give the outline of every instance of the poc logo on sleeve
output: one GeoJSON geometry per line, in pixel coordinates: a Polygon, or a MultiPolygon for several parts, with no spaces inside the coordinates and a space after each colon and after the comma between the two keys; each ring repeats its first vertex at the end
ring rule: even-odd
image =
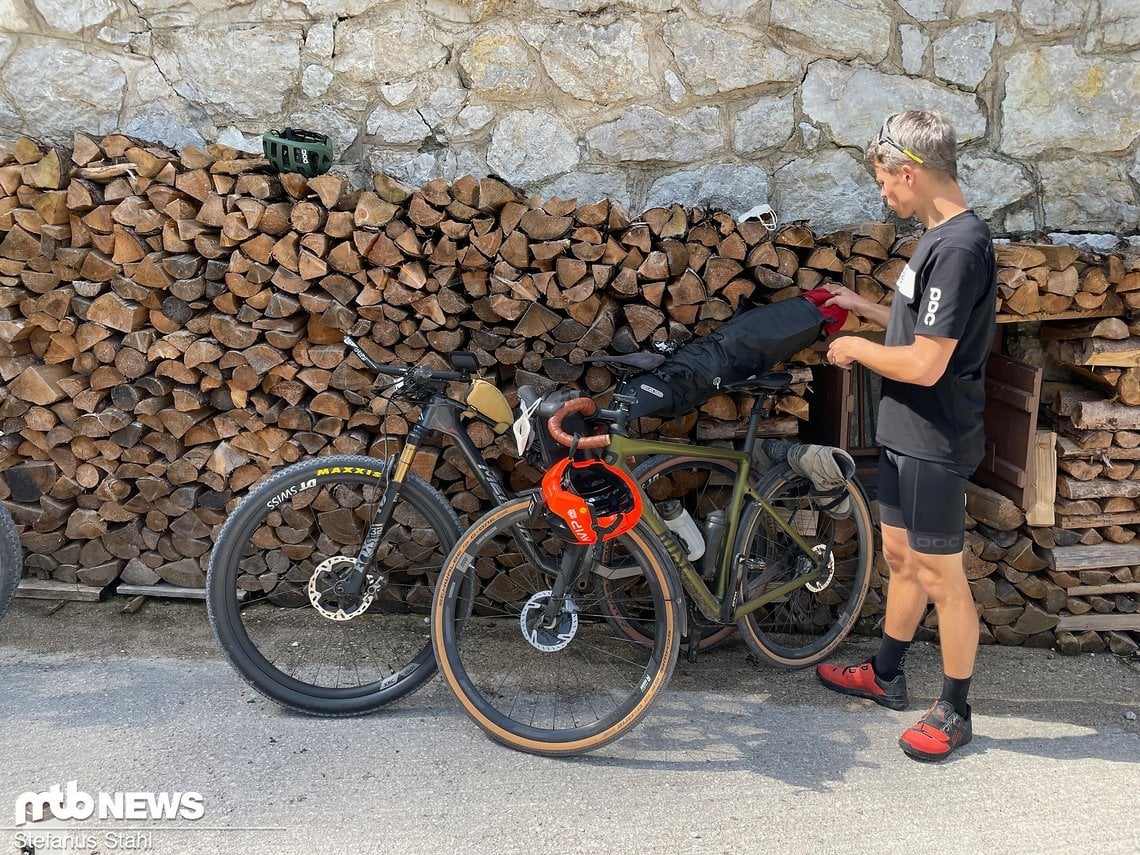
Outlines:
{"type": "Polygon", "coordinates": [[[936,313],[939,307],[942,296],[941,289],[937,287],[930,287],[928,294],[928,299],[926,311],[923,320],[924,325],[929,326],[934,325],[936,318],[936,313]]]}

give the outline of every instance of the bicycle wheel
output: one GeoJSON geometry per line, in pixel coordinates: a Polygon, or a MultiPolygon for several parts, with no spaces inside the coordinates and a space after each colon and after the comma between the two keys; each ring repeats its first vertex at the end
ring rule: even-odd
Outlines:
{"type": "MultiPolygon", "coordinates": [[[[742,617],[737,623],[749,651],[763,661],[782,668],[801,668],[822,660],[845,638],[860,615],[870,582],[874,540],[871,516],[865,492],[853,478],[840,493],[850,498],[850,514],[839,520],[829,515],[826,508],[840,494],[820,494],[810,482],[783,464],[768,472],[758,488],[779,518],[790,522],[815,555],[829,554],[826,575],[791,591],[742,617]]],[[[743,516],[735,548],[746,562],[740,589],[741,604],[808,572],[815,558],[807,555],[757,502],[743,516]]]]}
{"type": "Polygon", "coordinates": [[[13,598],[22,574],[22,550],[14,520],[4,506],[0,503],[0,617],[5,613],[13,598]]]}
{"type": "Polygon", "coordinates": [[[225,522],[210,559],[206,590],[209,619],[220,645],[235,668],[257,690],[281,705],[310,714],[341,716],[369,712],[409,693],[430,678],[435,669],[427,617],[436,573],[462,529],[454,512],[439,492],[411,474],[404,483],[389,526],[370,569],[384,576],[368,597],[349,603],[334,596],[331,586],[352,567],[388,483],[386,461],[360,456],[330,456],[295,464],[273,475],[243,500],[225,522]]]}
{"type": "MultiPolygon", "coordinates": [[[[634,469],[633,475],[651,500],[658,502],[673,498],[679,499],[703,533],[706,516],[712,511],[729,507],[736,468],[722,462],[681,456],[657,455],[645,460],[634,469]]],[[[636,609],[642,595],[638,588],[639,580],[595,576],[599,597],[614,627],[642,645],[652,642],[652,624],[646,622],[636,609]]],[[[700,625],[698,651],[712,649],[735,632],[735,625],[700,625]]],[[[686,635],[681,646],[687,649],[692,640],[686,635]]]]}
{"type": "Polygon", "coordinates": [[[580,575],[559,615],[557,626],[547,631],[536,626],[536,619],[549,598],[565,542],[551,526],[544,508],[523,497],[492,509],[464,533],[443,566],[433,605],[432,632],[440,671],[469,716],[494,739],[518,750],[547,755],[569,755],[596,749],[619,737],[640,720],[676,665],[682,620],[680,586],[674,568],[644,522],[612,542],[627,571],[644,579],[643,614],[656,623],[651,645],[639,645],[613,629],[588,577],[580,575]],[[475,577],[496,578],[477,599],[468,619],[461,586],[475,577]],[[515,526],[526,532],[539,559],[535,567],[518,544],[515,526]]]}

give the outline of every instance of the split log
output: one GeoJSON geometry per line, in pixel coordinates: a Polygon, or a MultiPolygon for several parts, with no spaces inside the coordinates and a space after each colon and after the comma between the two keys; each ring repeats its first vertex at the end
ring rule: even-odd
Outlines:
{"type": "Polygon", "coordinates": [[[1072,422],[1075,427],[1088,430],[1104,429],[1109,430],[1140,430],[1140,409],[1123,404],[1096,400],[1080,402],[1074,405],[1072,422]]]}

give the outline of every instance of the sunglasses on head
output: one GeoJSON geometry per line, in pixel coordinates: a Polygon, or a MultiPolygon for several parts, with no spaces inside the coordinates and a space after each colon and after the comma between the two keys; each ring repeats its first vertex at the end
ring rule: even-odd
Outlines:
{"type": "Polygon", "coordinates": [[[890,116],[884,122],[876,139],[877,144],[886,143],[910,159],[919,164],[924,164],[924,159],[899,143],[890,133],[889,126],[895,116],[890,116]]]}

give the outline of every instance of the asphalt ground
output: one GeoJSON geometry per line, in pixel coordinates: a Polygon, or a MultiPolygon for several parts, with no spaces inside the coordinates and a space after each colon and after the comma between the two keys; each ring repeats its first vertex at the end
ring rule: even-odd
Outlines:
{"type": "MultiPolygon", "coordinates": [[[[916,643],[907,662],[913,710],[896,712],[823,690],[811,672],[779,672],[751,661],[735,638],[691,664],[682,660],[668,688],[639,727],[600,752],[568,759],[539,758],[491,743],[464,714],[438,677],[416,694],[370,716],[330,720],[290,713],[255,694],[233,671],[217,649],[201,603],[149,600],[136,614],[123,614],[124,599],[87,603],[18,600],[0,623],[0,771],[0,853],[56,852],[247,853],[741,853],[1140,853],[1140,663],[1106,654],[1068,657],[1044,650],[982,647],[972,692],[974,740],[944,764],[918,764],[900,753],[896,737],[917,718],[942,686],[936,645],[916,643]],[[16,827],[14,812],[19,797],[71,783],[88,795],[197,793],[200,818],[48,820],[16,827]]],[[[840,648],[844,661],[859,661],[874,651],[874,641],[859,639],[840,648]]]]}

